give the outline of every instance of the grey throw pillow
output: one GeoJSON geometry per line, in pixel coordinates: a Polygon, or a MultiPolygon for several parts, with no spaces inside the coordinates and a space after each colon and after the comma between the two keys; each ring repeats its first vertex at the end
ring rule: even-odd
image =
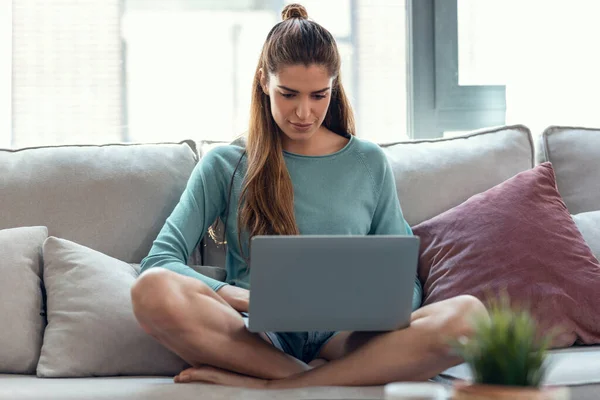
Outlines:
{"type": "Polygon", "coordinates": [[[581,232],[586,242],[590,247],[596,258],[600,260],[600,210],[589,212],[581,213],[573,216],[574,221],[581,232]]]}
{"type": "Polygon", "coordinates": [[[70,241],[50,236],[43,244],[44,263],[43,274],[47,295],[47,314],[48,320],[37,370],[38,377],[76,377],[130,375],[175,375],[188,367],[186,362],[165,348],[152,337],[143,331],[134,317],[131,304],[130,289],[138,274],[131,265],[70,241]]]}
{"type": "Polygon", "coordinates": [[[43,314],[43,304],[41,278],[42,258],[42,245],[48,234],[47,227],[23,227],[0,230],[0,373],[27,374],[34,374],[40,353],[45,322],[43,314]]]}

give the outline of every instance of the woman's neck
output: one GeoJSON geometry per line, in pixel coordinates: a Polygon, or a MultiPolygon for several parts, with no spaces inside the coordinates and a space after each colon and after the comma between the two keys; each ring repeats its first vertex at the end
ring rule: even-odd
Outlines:
{"type": "Polygon", "coordinates": [[[322,156],[335,153],[345,147],[349,140],[349,139],[333,132],[322,126],[308,140],[291,140],[284,135],[282,143],[283,150],[295,154],[310,156],[322,156]]]}

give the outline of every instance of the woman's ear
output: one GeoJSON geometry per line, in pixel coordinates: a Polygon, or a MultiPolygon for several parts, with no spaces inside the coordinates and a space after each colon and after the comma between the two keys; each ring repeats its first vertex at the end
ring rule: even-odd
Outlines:
{"type": "Polygon", "coordinates": [[[266,72],[265,74],[263,68],[259,69],[259,77],[260,85],[264,93],[268,96],[269,94],[267,80],[266,72]]]}

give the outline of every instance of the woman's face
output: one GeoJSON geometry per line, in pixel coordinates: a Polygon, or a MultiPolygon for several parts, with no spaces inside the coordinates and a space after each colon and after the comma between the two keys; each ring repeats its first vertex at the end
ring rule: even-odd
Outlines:
{"type": "Polygon", "coordinates": [[[302,141],[310,139],[320,127],[326,115],[330,103],[333,80],[326,68],[318,65],[312,65],[308,67],[301,65],[293,65],[282,68],[277,74],[269,74],[268,78],[262,73],[261,82],[262,89],[269,96],[272,114],[275,121],[285,135],[287,139],[294,141],[302,141]]]}

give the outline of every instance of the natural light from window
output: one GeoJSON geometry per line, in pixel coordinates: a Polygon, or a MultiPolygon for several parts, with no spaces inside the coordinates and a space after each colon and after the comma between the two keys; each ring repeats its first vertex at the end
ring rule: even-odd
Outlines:
{"type": "MultiPolygon", "coordinates": [[[[228,141],[247,130],[251,82],[260,50],[269,29],[280,20],[280,11],[291,0],[181,0],[177,1],[161,0],[10,0],[0,2],[0,147],[17,147],[68,144],[175,141],[186,139],[228,141]]],[[[502,85],[506,87],[506,124],[525,124],[537,135],[550,125],[600,127],[600,52],[596,41],[600,36],[600,2],[595,0],[457,0],[459,85],[502,85]]],[[[407,140],[407,67],[406,0],[303,0],[310,17],[327,27],[336,36],[342,57],[342,79],[355,109],[358,135],[379,143],[407,140]]],[[[447,135],[463,134],[458,130],[447,135]]]]}
{"type": "Polygon", "coordinates": [[[593,0],[564,0],[552,1],[530,0],[458,0],[459,84],[464,85],[506,85],[506,124],[518,123],[527,125],[534,134],[540,134],[548,125],[556,125],[600,127],[600,54],[598,50],[600,2],[593,0]]]}
{"type": "MultiPolygon", "coordinates": [[[[127,0],[122,29],[126,50],[127,127],[132,141],[191,138],[214,140],[230,140],[247,129],[249,113],[251,86],[260,50],[268,32],[280,19],[280,12],[285,2],[274,8],[240,9],[232,5],[227,8],[221,5],[210,8],[177,7],[158,2],[127,0]]],[[[325,26],[336,38],[342,57],[342,79],[356,112],[359,135],[378,141],[390,141],[406,139],[406,75],[404,1],[339,0],[319,1],[303,1],[311,18],[325,26]]]]}
{"type": "MultiPolygon", "coordinates": [[[[67,0],[58,2],[43,0],[13,0],[14,34],[12,54],[13,73],[1,70],[6,82],[12,81],[12,108],[13,135],[3,134],[0,140],[14,147],[79,143],[138,142],[176,141],[184,139],[229,141],[247,129],[251,83],[261,47],[268,32],[280,19],[280,12],[289,1],[211,0],[67,0]]],[[[405,0],[308,0],[303,2],[310,16],[334,33],[342,55],[342,79],[356,112],[358,135],[379,142],[407,140],[407,118],[405,0]]]]}

